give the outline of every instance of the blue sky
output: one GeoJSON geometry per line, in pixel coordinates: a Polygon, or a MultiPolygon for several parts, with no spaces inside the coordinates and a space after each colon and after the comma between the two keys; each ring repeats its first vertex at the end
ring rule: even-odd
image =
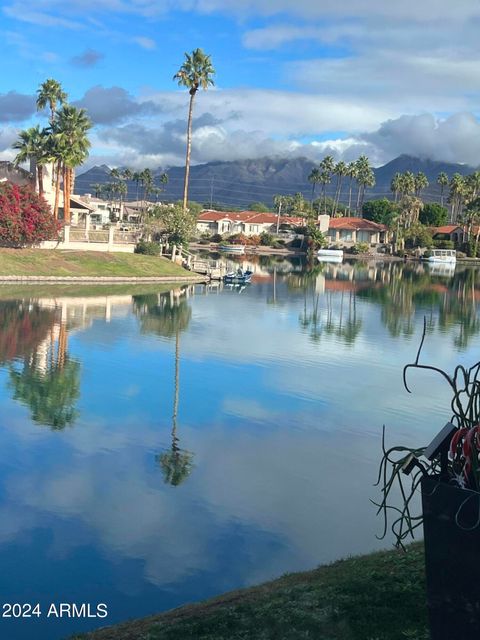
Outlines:
{"type": "Polygon", "coordinates": [[[3,63],[0,90],[0,159],[10,159],[17,130],[41,119],[35,112],[33,95],[41,82],[50,76],[61,81],[71,101],[86,108],[95,125],[92,135],[93,147],[89,164],[100,163],[158,167],[183,163],[185,118],[188,96],[171,81],[186,52],[200,46],[210,55],[217,71],[215,88],[197,97],[193,162],[254,158],[264,155],[323,157],[327,152],[348,161],[366,152],[377,166],[403,152],[476,165],[480,156],[480,130],[478,112],[480,47],[477,36],[480,19],[480,6],[470,0],[461,0],[454,5],[443,0],[406,0],[398,7],[376,0],[323,1],[293,0],[77,0],[66,3],[55,0],[8,0],[1,2],[0,51],[3,63]]]}

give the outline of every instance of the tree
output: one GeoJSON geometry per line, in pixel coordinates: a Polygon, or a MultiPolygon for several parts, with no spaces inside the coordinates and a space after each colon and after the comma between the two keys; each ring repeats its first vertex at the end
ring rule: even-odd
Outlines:
{"type": "Polygon", "coordinates": [[[400,172],[396,172],[391,180],[390,189],[394,195],[394,202],[397,202],[399,194],[400,194],[402,185],[402,180],[400,172]]]}
{"type": "Polygon", "coordinates": [[[456,222],[462,210],[466,193],[466,182],[464,176],[458,173],[454,173],[449,183],[449,197],[448,199],[451,206],[451,221],[456,222]]]}
{"type": "Polygon", "coordinates": [[[350,215],[351,209],[352,197],[353,181],[357,176],[358,172],[356,162],[352,161],[347,166],[347,172],[346,174],[349,179],[349,190],[348,211],[350,215]]]}
{"type": "Polygon", "coordinates": [[[62,105],[66,104],[68,96],[63,90],[61,84],[57,81],[53,79],[48,79],[42,83],[37,91],[37,98],[36,102],[37,110],[43,110],[48,105],[50,109],[50,126],[53,127],[56,113],[58,105],[62,105]]]}
{"type": "Polygon", "coordinates": [[[28,186],[20,186],[4,181],[0,186],[0,244],[4,246],[21,247],[35,245],[42,241],[56,239],[60,229],[60,224],[53,218],[50,208],[43,198],[38,195],[28,186]]]}
{"type": "Polygon", "coordinates": [[[410,248],[423,247],[430,248],[433,244],[432,234],[430,232],[425,226],[418,222],[411,225],[404,233],[404,238],[406,246],[410,248]]]}
{"type": "Polygon", "coordinates": [[[191,153],[192,129],[192,120],[194,100],[197,92],[201,86],[205,91],[210,85],[214,85],[213,75],[216,74],[211,62],[210,56],[205,54],[202,49],[196,48],[191,54],[185,53],[185,61],[174,76],[173,79],[178,81],[178,85],[186,87],[189,91],[190,97],[187,128],[187,140],[185,170],[183,202],[183,208],[185,212],[187,208],[190,161],[191,153]]]}
{"type": "Polygon", "coordinates": [[[321,182],[320,177],[321,173],[319,169],[317,168],[313,168],[310,173],[308,177],[308,181],[312,183],[312,188],[311,201],[313,202],[314,198],[315,190],[316,185],[321,182]]]}
{"type": "Polygon", "coordinates": [[[73,189],[74,167],[81,165],[88,156],[88,150],[90,146],[87,133],[92,126],[91,122],[88,118],[84,109],[79,109],[70,105],[64,105],[62,109],[57,115],[52,129],[56,144],[56,154],[62,163],[63,169],[64,218],[65,224],[70,224],[70,197],[73,189]]]}
{"type": "Polygon", "coordinates": [[[337,181],[334,199],[334,206],[333,215],[336,216],[338,204],[341,196],[341,192],[343,177],[347,175],[348,167],[343,161],[339,161],[334,168],[334,173],[337,177],[337,181]]]}
{"type": "Polygon", "coordinates": [[[429,226],[441,226],[446,224],[448,220],[448,210],[444,207],[437,203],[425,203],[420,213],[419,218],[420,223],[429,226]]]}
{"type": "Polygon", "coordinates": [[[419,171],[415,176],[414,180],[415,190],[415,194],[417,197],[421,197],[421,192],[429,186],[429,182],[424,172],[419,171]]]}
{"type": "Polygon", "coordinates": [[[170,242],[176,245],[187,245],[189,241],[195,232],[196,228],[197,214],[177,205],[172,206],[168,205],[154,205],[147,214],[145,222],[145,226],[149,233],[166,233],[170,242]]]}
{"type": "Polygon", "coordinates": [[[441,201],[440,203],[442,207],[444,203],[444,191],[445,187],[447,187],[449,183],[449,179],[447,174],[444,172],[440,172],[438,175],[437,180],[437,184],[439,184],[441,189],[441,201]]]}
{"type": "Polygon", "coordinates": [[[45,129],[41,130],[38,124],[19,133],[18,140],[11,146],[18,151],[17,155],[14,160],[15,167],[27,161],[33,161],[37,175],[39,194],[42,196],[44,192],[43,177],[43,168],[50,160],[50,150],[48,144],[48,135],[45,129]]]}
{"type": "Polygon", "coordinates": [[[366,155],[362,155],[356,160],[357,174],[356,178],[358,186],[357,201],[356,211],[358,212],[362,210],[365,193],[367,187],[373,187],[375,184],[375,178],[374,173],[370,165],[368,157],[366,155]]]}
{"type": "Polygon", "coordinates": [[[261,202],[253,202],[248,205],[248,210],[263,213],[270,212],[271,210],[265,203],[261,202]]]}
{"type": "Polygon", "coordinates": [[[371,200],[363,204],[362,211],[363,218],[381,224],[390,225],[392,221],[398,213],[398,208],[396,204],[386,198],[376,200],[371,200]]]}
{"type": "Polygon", "coordinates": [[[400,175],[400,193],[402,197],[410,195],[415,193],[415,177],[413,173],[409,171],[407,171],[400,175]]]}

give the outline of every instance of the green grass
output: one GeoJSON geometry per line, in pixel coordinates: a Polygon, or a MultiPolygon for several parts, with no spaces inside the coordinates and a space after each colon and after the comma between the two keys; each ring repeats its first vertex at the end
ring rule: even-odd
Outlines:
{"type": "Polygon", "coordinates": [[[308,572],[288,575],[260,586],[235,592],[195,605],[190,605],[156,616],[134,621],[75,637],[84,640],[422,640],[428,639],[425,597],[424,562],[423,545],[416,544],[409,547],[407,553],[393,550],[345,560],[308,572]]]}
{"type": "Polygon", "coordinates": [[[138,277],[167,277],[190,276],[193,275],[181,267],[164,258],[137,254],[121,253],[91,252],[27,249],[0,249],[0,276],[68,276],[72,277],[99,276],[138,277]]]}

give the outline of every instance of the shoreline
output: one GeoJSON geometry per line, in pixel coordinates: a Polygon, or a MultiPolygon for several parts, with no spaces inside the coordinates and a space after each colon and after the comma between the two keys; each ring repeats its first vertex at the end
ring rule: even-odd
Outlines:
{"type": "Polygon", "coordinates": [[[273,637],[277,640],[332,637],[339,640],[380,637],[384,640],[396,640],[403,636],[425,638],[427,623],[423,542],[408,545],[407,552],[394,549],[351,557],[307,571],[289,574],[262,584],[230,592],[196,603],[190,603],[165,612],[102,627],[94,631],[74,634],[68,640],[164,640],[188,638],[199,640],[242,640],[273,637]]]}

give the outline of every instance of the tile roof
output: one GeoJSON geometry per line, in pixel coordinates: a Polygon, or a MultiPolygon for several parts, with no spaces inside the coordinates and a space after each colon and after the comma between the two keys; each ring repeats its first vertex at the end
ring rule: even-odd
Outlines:
{"type": "Polygon", "coordinates": [[[435,227],[433,229],[433,233],[436,234],[449,234],[457,230],[458,229],[463,230],[461,226],[457,225],[443,225],[445,226],[435,227]]]}
{"type": "MultiPolygon", "coordinates": [[[[214,222],[212,221],[227,220],[234,222],[239,222],[255,224],[276,224],[277,220],[277,216],[275,213],[250,211],[232,212],[221,212],[210,210],[205,210],[200,213],[197,220],[200,222],[204,221],[214,222]]],[[[297,225],[299,226],[304,224],[304,219],[300,217],[286,216],[280,216],[280,223],[287,223],[297,225]]]]}
{"type": "Polygon", "coordinates": [[[339,218],[331,218],[329,222],[329,229],[337,229],[360,230],[384,231],[388,228],[385,225],[376,223],[366,219],[357,217],[343,217],[339,218]]]}

